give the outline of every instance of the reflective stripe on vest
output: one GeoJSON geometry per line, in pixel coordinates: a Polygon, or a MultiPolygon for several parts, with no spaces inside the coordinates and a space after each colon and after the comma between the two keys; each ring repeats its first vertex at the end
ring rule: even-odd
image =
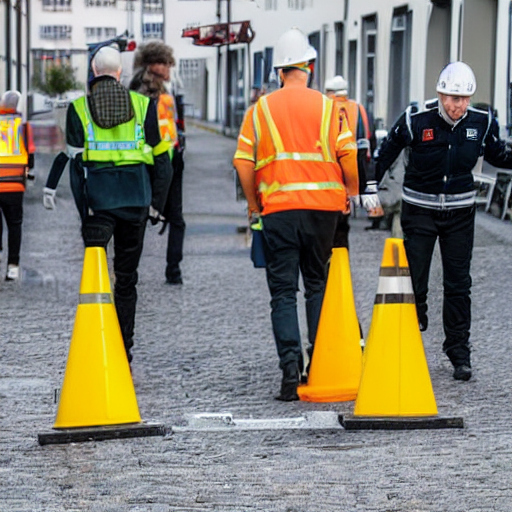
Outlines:
{"type": "Polygon", "coordinates": [[[17,113],[0,114],[0,192],[23,192],[25,188],[26,175],[25,173],[28,162],[28,154],[25,143],[24,131],[22,119],[21,115],[17,113]]]}
{"type": "Polygon", "coordinates": [[[0,115],[0,154],[2,167],[25,166],[28,164],[28,155],[23,134],[23,124],[21,114],[4,114],[0,115]]]}
{"type": "Polygon", "coordinates": [[[268,105],[267,98],[263,95],[254,109],[253,115],[256,143],[261,139],[261,126],[258,114],[258,109],[260,105],[267,126],[270,132],[271,140],[276,153],[262,160],[257,160],[255,166],[255,171],[267,165],[273,161],[291,160],[300,161],[310,161],[332,163],[336,162],[331,153],[329,141],[329,132],[332,114],[332,100],[323,96],[321,128],[320,131],[320,144],[322,153],[313,153],[289,152],[285,151],[284,144],[270,112],[268,105]]]}
{"type": "Polygon", "coordinates": [[[258,189],[260,193],[267,196],[275,192],[303,191],[332,190],[337,189],[342,190],[343,186],[337,182],[298,182],[294,183],[280,184],[276,181],[270,185],[268,185],[263,182],[260,183],[258,189]]]}
{"type": "Polygon", "coordinates": [[[140,163],[153,164],[152,148],[145,141],[143,128],[149,99],[130,90],[131,101],[134,111],[134,118],[127,122],[116,126],[111,129],[103,129],[95,124],[90,113],[86,97],[82,96],[73,102],[76,111],[83,125],[85,136],[83,156],[84,162],[90,161],[97,162],[112,162],[116,165],[123,165],[140,163]],[[124,140],[113,140],[114,132],[116,139],[122,138],[124,140]]]}

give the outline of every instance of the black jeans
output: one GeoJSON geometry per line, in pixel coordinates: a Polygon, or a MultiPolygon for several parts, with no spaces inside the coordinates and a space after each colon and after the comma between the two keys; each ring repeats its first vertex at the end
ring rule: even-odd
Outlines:
{"type": "Polygon", "coordinates": [[[327,277],[327,263],[330,257],[334,234],[339,216],[339,212],[307,210],[291,210],[263,216],[263,231],[266,243],[265,253],[267,281],[271,296],[271,319],[281,369],[291,362],[302,363],[302,349],[296,299],[299,281],[299,270],[302,275],[305,288],[306,312],[310,353],[314,345],[327,277]]]}
{"type": "Polygon", "coordinates": [[[8,232],[8,264],[19,265],[22,233],[23,209],[23,192],[4,192],[0,194],[0,209],[5,218],[8,232]]]}
{"type": "Polygon", "coordinates": [[[113,236],[114,246],[114,271],[115,275],[114,300],[125,347],[129,362],[132,358],[130,350],[133,346],[134,325],[137,296],[136,285],[138,281],[138,275],[137,271],[142,251],[147,218],[147,208],[138,208],[138,214],[127,218],[121,217],[117,214],[107,211],[97,212],[92,216],[87,216],[84,220],[82,227],[82,233],[84,241],[86,247],[106,247],[111,237],[113,236]]]}
{"type": "Polygon", "coordinates": [[[173,176],[168,195],[167,203],[164,209],[164,215],[168,222],[169,226],[167,249],[166,259],[167,263],[166,272],[166,278],[171,281],[181,276],[179,265],[183,258],[183,249],[185,230],[186,226],[183,216],[183,200],[182,196],[183,184],[183,175],[184,167],[183,152],[175,151],[172,161],[173,169],[173,176]]]}
{"type": "Polygon", "coordinates": [[[443,349],[454,365],[469,364],[470,360],[469,342],[471,318],[471,307],[470,292],[471,284],[470,267],[474,237],[475,207],[471,207],[440,211],[412,205],[403,201],[401,216],[405,247],[410,269],[419,317],[426,315],[429,271],[435,242],[438,238],[442,258],[444,295],[443,306],[443,323],[445,335],[443,349]]]}

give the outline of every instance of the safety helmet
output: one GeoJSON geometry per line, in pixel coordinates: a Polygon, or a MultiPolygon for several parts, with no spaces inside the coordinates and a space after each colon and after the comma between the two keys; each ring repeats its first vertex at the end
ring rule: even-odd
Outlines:
{"type": "Polygon", "coordinates": [[[348,95],[348,83],[341,75],[337,75],[325,81],[325,85],[324,87],[325,91],[334,91],[336,96],[344,96],[348,95]]]}
{"type": "Polygon", "coordinates": [[[473,95],[476,90],[476,81],[475,76],[471,68],[463,62],[458,61],[449,64],[441,71],[436,88],[437,92],[442,94],[468,97],[473,95]]]}
{"type": "Polygon", "coordinates": [[[0,103],[2,107],[7,109],[16,110],[18,106],[19,101],[21,97],[21,93],[15,90],[7,90],[2,96],[0,103]]]}
{"type": "Polygon", "coordinates": [[[277,42],[274,51],[274,59],[273,68],[280,68],[293,67],[296,65],[309,62],[315,60],[317,56],[316,50],[310,45],[307,36],[299,29],[294,27],[282,34],[277,42]]]}

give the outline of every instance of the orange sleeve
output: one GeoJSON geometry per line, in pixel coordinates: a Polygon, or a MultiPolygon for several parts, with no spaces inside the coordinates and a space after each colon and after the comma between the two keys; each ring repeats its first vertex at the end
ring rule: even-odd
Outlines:
{"type": "MultiPolygon", "coordinates": [[[[341,129],[339,129],[336,140],[336,152],[337,160],[341,168],[344,183],[350,196],[358,195],[359,191],[359,184],[357,158],[357,145],[355,141],[355,137],[350,130],[345,116],[343,116],[341,129]]],[[[335,125],[339,126],[340,117],[333,115],[335,125]]]]}
{"type": "Polygon", "coordinates": [[[239,133],[236,152],[235,151],[234,159],[248,160],[252,162],[256,162],[256,146],[253,122],[253,114],[255,105],[251,105],[246,112],[239,133]]]}

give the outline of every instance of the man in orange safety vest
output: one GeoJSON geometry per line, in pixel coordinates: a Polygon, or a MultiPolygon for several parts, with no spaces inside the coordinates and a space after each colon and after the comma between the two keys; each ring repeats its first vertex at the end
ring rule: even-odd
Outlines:
{"type": "Polygon", "coordinates": [[[271,298],[271,319],[281,368],[283,373],[280,394],[275,398],[285,401],[298,400],[297,389],[303,368],[302,349],[296,303],[296,296],[300,271],[304,281],[309,344],[308,351],[311,358],[315,339],[326,282],[326,266],[330,256],[335,230],[340,214],[348,211],[349,197],[358,195],[358,179],[355,141],[346,123],[340,127],[338,111],[332,100],[308,87],[317,53],[301,30],[294,27],[283,34],[275,46],[274,65],[283,84],[282,88],[262,97],[247,112],[241,127],[234,162],[248,205],[249,217],[261,217],[265,244],[266,272],[271,298]]]}
{"type": "Polygon", "coordinates": [[[4,93],[0,105],[0,209],[5,218],[8,230],[8,264],[5,280],[10,281],[17,280],[20,275],[19,266],[22,230],[23,212],[23,199],[28,170],[33,168],[35,148],[30,123],[23,123],[22,116],[18,109],[18,105],[21,95],[18,91],[11,90],[4,93]]]}

